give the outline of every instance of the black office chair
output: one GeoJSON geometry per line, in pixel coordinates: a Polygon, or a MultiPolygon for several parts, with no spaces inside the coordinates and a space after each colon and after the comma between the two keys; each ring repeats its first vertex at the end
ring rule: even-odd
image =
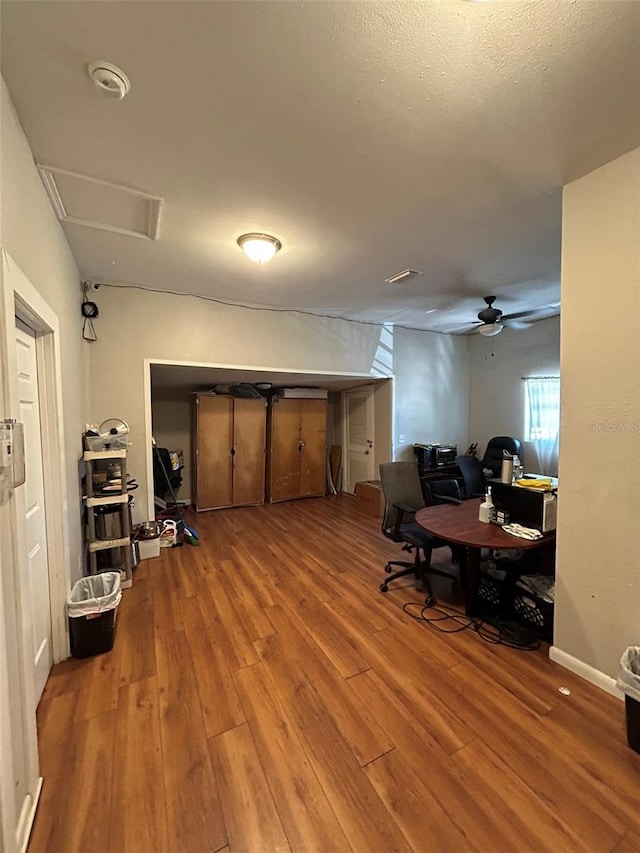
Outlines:
{"type": "Polygon", "coordinates": [[[454,479],[437,480],[427,481],[422,484],[423,492],[427,505],[435,505],[444,503],[459,504],[463,501],[463,496],[458,481],[454,479]]]}
{"type": "Polygon", "coordinates": [[[504,456],[503,451],[506,450],[509,455],[518,455],[522,464],[521,449],[521,442],[516,438],[505,436],[498,436],[490,439],[485,450],[484,456],[481,462],[482,467],[492,471],[492,477],[501,477],[502,463],[504,456]]]}
{"type": "MultiPolygon", "coordinates": [[[[443,504],[460,505],[464,499],[459,483],[456,479],[425,481],[422,486],[426,501],[428,506],[443,504]]],[[[466,550],[465,546],[450,544],[452,564],[459,566],[460,584],[464,587],[466,583],[466,550]]]]}
{"type": "Polygon", "coordinates": [[[448,543],[433,536],[414,521],[415,512],[426,505],[423,494],[416,462],[390,462],[380,464],[380,475],[385,501],[385,508],[382,523],[382,534],[395,542],[403,544],[402,550],[415,553],[413,561],[389,561],[384,568],[389,575],[380,586],[381,592],[387,592],[389,583],[398,578],[411,574],[424,582],[428,594],[427,603],[431,603],[433,598],[427,575],[433,574],[449,578],[457,582],[457,575],[431,567],[431,557],[433,549],[447,546],[448,543]],[[400,567],[397,571],[393,571],[394,566],[400,567]]]}
{"type": "Polygon", "coordinates": [[[487,485],[482,463],[475,456],[469,455],[462,455],[457,457],[456,461],[459,467],[463,481],[464,498],[468,499],[476,497],[484,497],[487,485]]]}

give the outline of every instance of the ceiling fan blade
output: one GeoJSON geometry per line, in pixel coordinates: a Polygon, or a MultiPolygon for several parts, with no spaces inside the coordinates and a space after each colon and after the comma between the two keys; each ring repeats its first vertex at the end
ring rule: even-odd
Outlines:
{"type": "Polygon", "coordinates": [[[467,334],[475,331],[478,326],[482,325],[481,323],[477,323],[471,324],[467,323],[465,324],[461,324],[451,328],[446,329],[448,334],[467,334]]]}
{"type": "Polygon", "coordinates": [[[502,320],[506,322],[515,321],[522,321],[531,323],[538,319],[542,319],[552,317],[560,313],[559,306],[549,306],[540,308],[523,311],[502,316],[502,320]]]}
{"type": "Polygon", "coordinates": [[[524,319],[513,319],[503,318],[503,325],[509,328],[516,329],[526,329],[531,327],[532,322],[528,322],[524,319]]]}

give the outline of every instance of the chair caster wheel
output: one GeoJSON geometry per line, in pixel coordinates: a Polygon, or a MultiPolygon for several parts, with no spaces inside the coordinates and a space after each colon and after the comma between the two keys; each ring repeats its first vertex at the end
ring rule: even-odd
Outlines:
{"type": "Polygon", "coordinates": [[[428,608],[433,606],[435,603],[435,598],[431,595],[425,598],[424,606],[428,608]]]}
{"type": "Polygon", "coordinates": [[[388,590],[388,586],[386,583],[382,583],[380,586],[380,591],[384,593],[386,593],[388,590]]]}

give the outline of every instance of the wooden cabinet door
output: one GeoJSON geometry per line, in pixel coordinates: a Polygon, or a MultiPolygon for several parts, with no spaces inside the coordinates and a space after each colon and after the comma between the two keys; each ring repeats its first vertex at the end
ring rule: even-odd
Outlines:
{"type": "Polygon", "coordinates": [[[300,399],[282,399],[271,404],[269,414],[269,501],[274,502],[299,497],[300,489],[300,399]]]}
{"type": "Polygon", "coordinates": [[[262,399],[247,399],[239,398],[234,401],[233,469],[233,506],[260,504],[264,502],[265,480],[266,402],[262,399]]]}
{"type": "Polygon", "coordinates": [[[325,494],[326,471],[327,404],[325,400],[315,399],[304,399],[299,401],[301,405],[300,410],[300,437],[301,441],[300,464],[300,483],[299,496],[321,495],[325,494]]]}
{"type": "Polygon", "coordinates": [[[233,398],[199,394],[196,398],[195,461],[196,479],[196,507],[198,511],[231,506],[233,501],[232,477],[233,417],[233,398]]]}

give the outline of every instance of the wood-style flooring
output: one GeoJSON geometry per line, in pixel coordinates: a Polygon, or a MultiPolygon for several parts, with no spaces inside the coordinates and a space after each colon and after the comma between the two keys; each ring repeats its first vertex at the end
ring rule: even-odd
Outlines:
{"type": "MultiPolygon", "coordinates": [[[[208,850],[229,853],[338,853],[566,851],[640,851],[640,757],[626,745],[623,704],[549,661],[547,645],[531,653],[488,643],[471,631],[445,635],[405,614],[402,604],[423,599],[411,577],[394,582],[387,596],[378,591],[386,559],[401,556],[398,547],[382,537],[377,521],[357,513],[350,497],[331,497],[192,515],[201,545],[169,549],[140,565],[119,609],[114,651],[91,659],[67,661],[53,668],[38,710],[41,771],[44,781],[29,853],[203,853],[208,850]]],[[[448,561],[446,549],[436,552],[438,561],[448,561]]]]}

